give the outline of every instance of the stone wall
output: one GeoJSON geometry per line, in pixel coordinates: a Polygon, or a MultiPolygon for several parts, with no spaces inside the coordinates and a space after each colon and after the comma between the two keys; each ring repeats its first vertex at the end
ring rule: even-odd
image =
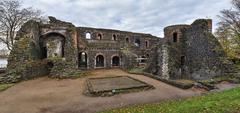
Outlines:
{"type": "MultiPolygon", "coordinates": [[[[151,49],[158,45],[159,38],[156,37],[149,34],[126,32],[128,31],[123,31],[107,29],[92,28],[82,27],[75,27],[72,23],[61,21],[53,17],[49,17],[49,22],[45,23],[33,21],[32,20],[24,24],[19,31],[17,35],[16,41],[9,57],[8,72],[7,76],[15,75],[20,75],[19,79],[28,79],[39,76],[46,75],[53,77],[65,78],[70,75],[83,69],[110,68],[114,68],[116,67],[125,69],[132,68],[136,66],[140,66],[138,58],[143,58],[144,59],[153,56],[154,52],[151,52],[151,49]],[[81,67],[83,63],[81,57],[82,52],[86,57],[86,64],[84,68],[81,67]],[[33,62],[39,64],[39,62],[43,62],[38,69],[32,64],[33,62]],[[26,64],[25,68],[17,69],[16,68],[21,67],[21,64],[26,64]],[[98,67],[99,63],[103,63],[103,66],[98,67]],[[102,55],[104,61],[100,60],[102,55]],[[88,37],[85,35],[88,33],[88,37]]],[[[147,62],[143,62],[142,64],[147,64],[147,62]]]]}
{"type": "Polygon", "coordinates": [[[192,75],[190,77],[190,78],[197,79],[207,79],[215,76],[219,76],[223,75],[228,71],[232,70],[233,66],[230,61],[227,60],[227,57],[223,49],[218,41],[213,35],[209,29],[209,25],[208,23],[212,21],[200,19],[202,20],[197,20],[192,24],[190,28],[185,30],[184,37],[186,38],[184,42],[184,56],[186,56],[185,60],[184,69],[184,74],[192,75]]]}
{"type": "Polygon", "coordinates": [[[68,74],[72,73],[72,71],[77,71],[77,62],[78,64],[77,57],[78,57],[77,54],[78,49],[77,46],[77,31],[74,25],[70,23],[61,21],[53,17],[50,17],[50,22],[47,24],[42,24],[41,30],[41,34],[42,34],[39,40],[40,40],[40,45],[42,48],[42,59],[46,59],[48,60],[48,64],[51,64],[52,66],[50,72],[50,76],[56,77],[60,77],[60,78],[68,76],[68,74]],[[60,37],[62,47],[58,48],[63,50],[60,50],[61,55],[52,56],[44,55],[43,56],[44,52],[46,53],[43,48],[44,48],[44,41],[47,40],[52,40],[57,38],[60,37]]]}
{"type": "Polygon", "coordinates": [[[30,21],[26,23],[25,23],[19,31],[18,31],[16,40],[15,42],[8,58],[8,66],[6,74],[2,77],[0,79],[0,83],[6,83],[17,82],[23,80],[25,80],[40,76],[47,75],[49,72],[47,65],[47,63],[39,59],[41,55],[38,37],[40,36],[40,30],[39,23],[34,21],[30,21]]]}
{"type": "Polygon", "coordinates": [[[216,38],[211,34],[212,27],[211,25],[212,21],[203,19],[197,20],[192,25],[177,25],[169,26],[164,29],[164,39],[153,36],[149,34],[137,33],[116,30],[84,27],[76,27],[71,23],[58,20],[53,17],[49,17],[50,21],[48,23],[44,23],[32,21],[25,23],[17,34],[16,42],[10,54],[8,61],[9,61],[7,73],[4,78],[0,78],[0,82],[10,80],[15,81],[24,80],[39,76],[46,75],[59,78],[65,78],[86,69],[110,68],[114,68],[116,67],[126,69],[137,67],[146,67],[145,71],[152,73],[166,79],[207,79],[215,76],[219,76],[231,71],[232,64],[226,58],[226,56],[222,48],[216,38]]]}
{"type": "Polygon", "coordinates": [[[149,66],[146,71],[150,72],[159,76],[166,79],[170,78],[171,79],[208,79],[216,76],[220,76],[224,75],[229,72],[231,72],[234,68],[231,62],[227,60],[227,57],[217,39],[213,36],[212,32],[211,20],[199,19],[194,22],[190,25],[177,25],[169,26],[164,29],[165,41],[164,46],[158,46],[156,50],[157,55],[151,60],[154,61],[158,61],[157,63],[153,62],[150,62],[149,66]],[[157,70],[156,73],[151,72],[150,69],[157,70]]]}
{"type": "Polygon", "coordinates": [[[92,28],[82,27],[78,27],[78,43],[79,53],[85,52],[88,56],[87,60],[87,69],[92,69],[97,68],[96,65],[96,56],[99,55],[103,55],[104,57],[104,67],[102,68],[112,68],[112,60],[113,56],[118,56],[120,59],[120,66],[118,67],[125,68],[131,68],[135,66],[139,66],[136,60],[138,57],[145,56],[149,56],[153,55],[151,51],[151,47],[152,48],[158,44],[158,40],[160,39],[149,34],[135,33],[123,31],[107,29],[92,28]],[[139,40],[139,46],[136,45],[134,41],[139,40]],[[100,40],[99,36],[100,34],[101,38],[100,40]]]}

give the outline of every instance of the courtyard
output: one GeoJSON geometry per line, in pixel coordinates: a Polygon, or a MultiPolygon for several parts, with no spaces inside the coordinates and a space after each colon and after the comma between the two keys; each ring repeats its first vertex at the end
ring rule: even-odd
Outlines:
{"type": "MultiPolygon", "coordinates": [[[[12,87],[0,93],[0,113],[92,113],[106,110],[115,108],[119,108],[138,104],[155,103],[170,99],[176,99],[189,97],[193,96],[200,95],[201,92],[192,89],[184,90],[174,87],[154,79],[141,75],[129,74],[119,69],[114,69],[108,70],[102,69],[104,70],[97,70],[91,71],[90,75],[83,78],[75,79],[66,79],[62,80],[52,79],[46,77],[40,78],[33,80],[26,81],[19,83],[12,87]],[[138,80],[150,85],[154,86],[154,89],[120,94],[115,95],[106,97],[93,97],[85,95],[87,81],[90,78],[117,77],[115,76],[120,76],[124,79],[130,77],[138,81],[138,80]]],[[[126,79],[131,81],[133,79],[126,79]]]]}

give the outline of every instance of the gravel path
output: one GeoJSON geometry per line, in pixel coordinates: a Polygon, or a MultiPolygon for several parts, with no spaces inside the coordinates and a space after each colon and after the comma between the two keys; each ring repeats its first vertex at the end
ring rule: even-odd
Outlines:
{"type": "Polygon", "coordinates": [[[0,113],[92,113],[109,109],[123,107],[131,105],[140,104],[161,102],[162,100],[183,98],[192,96],[199,95],[200,92],[197,92],[190,89],[188,90],[183,90],[153,79],[142,75],[129,74],[119,69],[113,69],[109,70],[98,70],[92,71],[90,76],[84,78],[71,80],[71,79],[62,80],[58,80],[50,79],[46,77],[28,81],[22,82],[12,87],[5,91],[0,93],[0,113]],[[110,97],[90,97],[83,95],[85,87],[85,82],[88,77],[118,76],[120,75],[123,76],[130,76],[136,79],[138,79],[154,86],[156,89],[146,91],[130,93],[126,94],[121,94],[110,97]]]}

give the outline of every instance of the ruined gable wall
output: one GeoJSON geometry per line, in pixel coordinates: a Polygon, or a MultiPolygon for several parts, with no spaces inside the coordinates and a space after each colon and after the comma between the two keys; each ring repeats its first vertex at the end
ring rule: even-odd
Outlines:
{"type": "MultiPolygon", "coordinates": [[[[77,49],[78,51],[77,44],[77,31],[76,27],[72,24],[67,22],[60,21],[53,17],[50,17],[50,22],[47,24],[42,24],[42,28],[41,26],[42,32],[41,31],[42,36],[40,37],[41,43],[42,43],[49,38],[53,39],[54,35],[56,37],[62,37],[63,39],[62,46],[63,44],[62,50],[63,48],[63,56],[52,57],[46,58],[42,58],[48,60],[48,63],[51,63],[53,66],[49,69],[51,69],[50,76],[55,77],[63,78],[71,75],[74,74],[74,71],[77,72],[77,49]]],[[[45,47],[43,46],[45,45],[41,44],[42,47],[45,47]]]]}
{"type": "Polygon", "coordinates": [[[38,39],[40,35],[40,23],[31,20],[24,24],[18,32],[16,38],[17,39],[14,44],[11,52],[10,53],[8,60],[8,64],[7,73],[2,77],[0,77],[0,83],[14,83],[23,80],[31,79],[32,78],[45,75],[49,73],[49,71],[47,67],[47,63],[41,60],[40,57],[40,52],[39,39],[38,39]]]}
{"type": "Polygon", "coordinates": [[[208,23],[212,21],[211,20],[207,20],[201,19],[200,20],[196,20],[191,26],[191,28],[185,30],[184,37],[186,38],[184,50],[186,58],[185,61],[184,70],[185,70],[184,74],[192,75],[191,76],[192,79],[207,79],[215,76],[219,76],[224,75],[226,71],[233,67],[229,61],[228,62],[227,57],[223,49],[217,39],[213,35],[211,32],[211,27],[208,23]]]}

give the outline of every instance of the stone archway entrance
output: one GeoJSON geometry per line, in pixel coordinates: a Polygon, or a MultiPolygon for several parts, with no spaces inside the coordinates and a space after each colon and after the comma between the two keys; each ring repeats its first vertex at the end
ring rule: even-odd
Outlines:
{"type": "Polygon", "coordinates": [[[48,34],[41,36],[40,41],[41,50],[42,54],[42,59],[46,58],[57,57],[64,57],[64,52],[65,38],[62,34],[56,33],[48,33],[48,34]]]}
{"type": "Polygon", "coordinates": [[[102,55],[98,55],[96,58],[96,67],[104,67],[104,56],[102,55]]]}
{"type": "Polygon", "coordinates": [[[120,66],[120,58],[118,56],[114,56],[112,59],[112,65],[113,67],[120,66]]]}
{"type": "Polygon", "coordinates": [[[78,56],[78,57],[79,65],[78,63],[79,68],[87,68],[87,54],[84,52],[80,52],[78,56]]]}

